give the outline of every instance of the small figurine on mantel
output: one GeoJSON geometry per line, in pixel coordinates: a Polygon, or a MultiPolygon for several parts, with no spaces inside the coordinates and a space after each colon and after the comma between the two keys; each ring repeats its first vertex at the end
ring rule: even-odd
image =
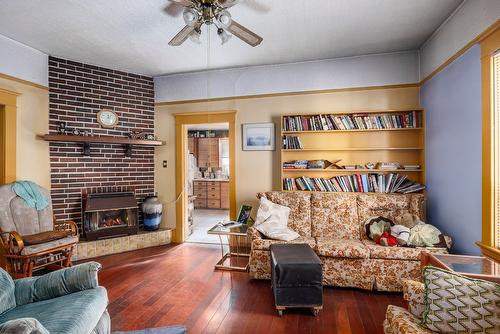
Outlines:
{"type": "Polygon", "coordinates": [[[74,128],[69,128],[66,126],[66,122],[60,122],[59,125],[58,130],[59,134],[64,135],[71,135],[80,136],[78,135],[87,136],[92,136],[93,134],[93,130],[81,130],[74,128]]]}
{"type": "Polygon", "coordinates": [[[144,131],[132,131],[132,132],[128,134],[128,135],[130,139],[143,140],[148,140],[152,141],[157,140],[157,137],[153,134],[147,133],[144,131]]]}

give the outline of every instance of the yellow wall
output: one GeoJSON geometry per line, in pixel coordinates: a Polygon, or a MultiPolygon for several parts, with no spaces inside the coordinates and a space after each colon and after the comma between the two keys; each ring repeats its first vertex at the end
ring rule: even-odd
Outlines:
{"type": "Polygon", "coordinates": [[[0,78],[0,88],[16,92],[20,94],[17,99],[17,117],[16,140],[16,176],[18,180],[31,180],[48,189],[50,188],[50,174],[49,151],[48,143],[36,138],[36,134],[44,134],[48,132],[48,112],[49,108],[48,93],[46,89],[39,88],[4,78],[0,78]]]}
{"type": "Polygon", "coordinates": [[[401,88],[351,91],[341,91],[326,93],[289,96],[274,96],[261,98],[241,99],[200,103],[189,103],[174,105],[156,105],[156,113],[155,132],[158,137],[167,141],[167,145],[156,149],[156,163],[155,168],[156,188],[160,195],[160,199],[165,205],[164,226],[175,228],[175,120],[173,114],[183,112],[237,110],[236,121],[236,202],[237,208],[242,204],[249,204],[257,208],[258,204],[255,194],[261,191],[277,190],[281,189],[280,170],[280,141],[277,137],[277,148],[275,152],[265,151],[254,152],[241,150],[241,124],[245,123],[268,122],[276,122],[279,135],[280,115],[294,113],[323,113],[357,110],[410,109],[419,107],[419,91],[418,87],[401,88]],[[162,167],[162,160],[168,160],[168,168],[162,167]]]}

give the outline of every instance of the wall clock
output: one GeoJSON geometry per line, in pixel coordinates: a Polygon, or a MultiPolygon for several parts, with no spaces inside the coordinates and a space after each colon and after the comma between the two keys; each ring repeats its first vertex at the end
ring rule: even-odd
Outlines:
{"type": "Polygon", "coordinates": [[[97,113],[97,120],[99,124],[103,127],[108,128],[114,128],[118,123],[119,119],[117,114],[113,111],[109,109],[103,109],[97,113]]]}

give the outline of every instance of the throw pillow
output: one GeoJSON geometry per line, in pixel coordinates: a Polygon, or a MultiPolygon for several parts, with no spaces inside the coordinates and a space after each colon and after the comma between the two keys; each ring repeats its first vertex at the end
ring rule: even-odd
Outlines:
{"type": "Polygon", "coordinates": [[[0,324],[0,334],[51,334],[45,328],[37,319],[33,318],[20,318],[18,319],[11,320],[4,323],[0,324]]]}
{"type": "Polygon", "coordinates": [[[376,241],[381,238],[385,231],[390,233],[391,226],[395,225],[390,219],[380,216],[375,216],[367,219],[364,224],[365,228],[366,236],[372,240],[376,241]]]}
{"type": "Polygon", "coordinates": [[[291,241],[297,239],[300,235],[287,227],[289,214],[290,214],[290,208],[271,202],[266,197],[261,197],[259,207],[254,225],[255,228],[265,236],[271,239],[286,241],[291,241]]]}
{"type": "Polygon", "coordinates": [[[446,248],[447,244],[444,235],[434,226],[430,224],[421,223],[410,229],[410,235],[407,244],[412,246],[419,247],[437,247],[446,248]]]}
{"type": "Polygon", "coordinates": [[[425,267],[423,271],[423,281],[425,286],[424,295],[425,310],[423,314],[422,325],[426,326],[433,331],[443,333],[497,333],[500,325],[499,315],[500,299],[500,285],[491,282],[465,277],[458,274],[433,267],[425,267]]]}

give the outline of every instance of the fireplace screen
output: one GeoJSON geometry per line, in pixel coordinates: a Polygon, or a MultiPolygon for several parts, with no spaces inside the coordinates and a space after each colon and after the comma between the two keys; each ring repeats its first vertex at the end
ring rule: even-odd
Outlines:
{"type": "Polygon", "coordinates": [[[138,229],[138,206],[133,192],[121,192],[119,193],[94,193],[88,194],[84,201],[84,233],[87,240],[91,240],[102,239],[132,234],[136,234],[138,229]]]}

